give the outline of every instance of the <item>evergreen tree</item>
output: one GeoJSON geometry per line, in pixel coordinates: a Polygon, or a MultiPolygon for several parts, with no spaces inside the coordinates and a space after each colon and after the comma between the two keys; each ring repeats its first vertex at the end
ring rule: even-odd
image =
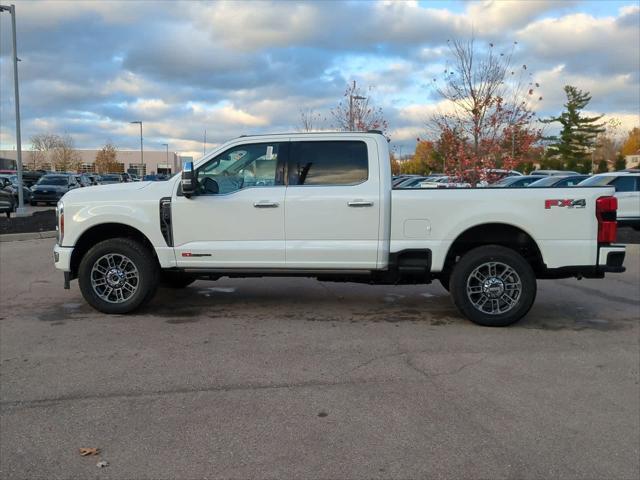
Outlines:
{"type": "Polygon", "coordinates": [[[614,166],[614,171],[617,171],[626,169],[626,162],[625,158],[622,154],[618,154],[615,161],[614,166]]]}
{"type": "Polygon", "coordinates": [[[608,172],[608,165],[606,160],[603,159],[599,161],[597,167],[597,173],[603,173],[608,172]]]}
{"type": "Polygon", "coordinates": [[[585,173],[591,171],[591,155],[595,145],[597,135],[605,131],[603,123],[598,123],[603,116],[587,117],[582,115],[582,110],[587,106],[591,99],[589,92],[584,92],[573,86],[568,85],[564,87],[567,97],[567,101],[565,105],[565,111],[558,116],[543,120],[544,123],[560,123],[562,127],[559,137],[548,137],[552,142],[547,151],[548,157],[561,160],[565,169],[579,171],[585,173]]]}

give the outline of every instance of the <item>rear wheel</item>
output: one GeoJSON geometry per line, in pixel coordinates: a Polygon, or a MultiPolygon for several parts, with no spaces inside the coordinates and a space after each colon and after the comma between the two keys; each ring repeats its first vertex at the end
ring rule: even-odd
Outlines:
{"type": "Polygon", "coordinates": [[[465,254],[455,266],[451,276],[451,293],[454,301],[461,313],[473,322],[485,326],[507,326],[516,322],[528,313],[535,299],[537,286],[534,272],[529,263],[517,252],[501,246],[489,245],[474,249],[465,254]]]}
{"type": "Polygon", "coordinates": [[[85,255],[80,263],[78,274],[80,288],[83,296],[88,303],[96,309],[104,313],[113,314],[130,313],[152,299],[158,286],[158,265],[152,253],[142,245],[134,240],[123,238],[116,238],[102,241],[90,249],[85,255]]]}

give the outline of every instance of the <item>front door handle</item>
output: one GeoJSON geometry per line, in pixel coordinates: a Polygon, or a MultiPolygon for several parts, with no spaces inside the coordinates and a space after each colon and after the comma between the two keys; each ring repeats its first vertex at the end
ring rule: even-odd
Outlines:
{"type": "Polygon", "coordinates": [[[279,204],[278,202],[263,200],[262,201],[254,202],[254,207],[257,208],[276,208],[280,205],[279,204]]]}
{"type": "Polygon", "coordinates": [[[351,207],[371,207],[375,204],[373,201],[355,200],[352,201],[348,202],[348,206],[351,207]]]}

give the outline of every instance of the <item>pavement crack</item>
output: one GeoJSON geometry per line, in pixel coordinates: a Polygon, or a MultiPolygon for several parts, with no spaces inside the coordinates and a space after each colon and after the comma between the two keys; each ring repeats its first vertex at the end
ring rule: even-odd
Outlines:
{"type": "Polygon", "coordinates": [[[353,386],[371,384],[384,384],[396,382],[398,380],[353,380],[349,381],[312,381],[293,383],[259,384],[236,384],[195,388],[178,388],[166,390],[134,392],[118,392],[101,394],[71,395],[33,400],[10,400],[0,401],[0,408],[28,408],[49,407],[60,403],[90,400],[132,399],[139,398],[198,393],[220,392],[224,393],[232,392],[289,389],[345,386],[353,386]]]}
{"type": "Polygon", "coordinates": [[[451,376],[455,375],[459,373],[468,367],[478,365],[486,359],[487,355],[482,356],[481,358],[473,361],[468,362],[457,368],[453,370],[437,373],[429,373],[425,371],[413,363],[411,358],[408,354],[405,358],[405,364],[410,368],[415,371],[419,373],[426,378],[432,378],[442,376],[451,376]]]}

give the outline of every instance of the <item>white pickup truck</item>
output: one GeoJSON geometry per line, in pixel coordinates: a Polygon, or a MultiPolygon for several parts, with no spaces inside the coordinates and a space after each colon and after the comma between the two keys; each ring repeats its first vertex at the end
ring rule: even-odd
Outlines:
{"type": "Polygon", "coordinates": [[[536,279],[575,277],[602,278],[606,272],[622,272],[625,248],[616,244],[616,201],[613,187],[516,189],[392,189],[388,142],[380,132],[361,133],[300,133],[239,137],[217,148],[167,181],[118,184],[79,189],[67,193],[58,204],[58,239],[54,250],[55,266],[64,272],[66,289],[76,277],[85,300],[101,313],[128,313],[152,299],[159,284],[179,288],[199,279],[216,280],[221,277],[304,276],[329,281],[395,285],[426,284],[437,278],[450,293],[460,312],[476,324],[505,327],[527,314],[536,296],[536,279]]]}

